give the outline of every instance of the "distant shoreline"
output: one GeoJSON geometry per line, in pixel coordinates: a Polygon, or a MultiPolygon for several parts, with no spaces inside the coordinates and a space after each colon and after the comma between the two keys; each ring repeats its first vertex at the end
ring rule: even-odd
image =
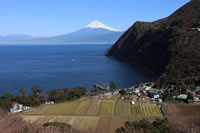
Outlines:
{"type": "Polygon", "coordinates": [[[6,43],[0,43],[0,46],[9,46],[7,45],[12,46],[30,46],[28,45],[35,46],[33,45],[38,46],[40,46],[45,45],[43,46],[54,45],[58,45],[56,46],[61,45],[114,45],[111,43],[82,43],[84,44],[78,43],[73,44],[71,43],[60,43],[56,44],[55,42],[55,44],[51,43],[45,44],[39,43],[38,45],[37,43],[33,44],[32,43],[28,44],[24,43],[25,44],[21,43],[14,44],[10,43],[12,44],[6,43]]]}

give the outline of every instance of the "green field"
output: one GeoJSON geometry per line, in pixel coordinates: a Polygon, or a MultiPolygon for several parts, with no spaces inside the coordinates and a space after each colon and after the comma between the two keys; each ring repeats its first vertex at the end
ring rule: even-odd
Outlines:
{"type": "Polygon", "coordinates": [[[116,101],[116,105],[115,103],[115,100],[103,100],[102,104],[101,105],[99,103],[98,107],[92,105],[93,99],[87,99],[85,100],[75,101],[71,102],[67,102],[59,104],[49,105],[45,105],[35,108],[24,113],[24,114],[31,115],[84,115],[88,113],[89,108],[90,108],[90,112],[94,110],[95,111],[102,115],[112,115],[113,113],[119,115],[131,115],[131,114],[135,115],[154,116],[161,116],[162,114],[161,110],[160,109],[160,105],[158,106],[155,104],[150,104],[140,103],[133,105],[131,105],[129,101],[116,101]],[[100,105],[100,109],[99,108],[100,105]]]}
{"type": "Polygon", "coordinates": [[[57,104],[50,106],[49,107],[46,112],[45,114],[57,115],[58,114],[73,114],[73,113],[79,104],[79,102],[65,102],[67,103],[57,104]]]}
{"type": "Polygon", "coordinates": [[[70,124],[75,129],[83,131],[87,131],[91,129],[91,131],[96,131],[96,127],[98,131],[101,129],[103,133],[111,131],[112,132],[117,128],[123,125],[125,121],[130,119],[130,120],[134,121],[146,118],[150,120],[156,118],[163,117],[161,112],[160,107],[155,104],[148,104],[140,103],[133,105],[131,105],[130,101],[125,101],[117,100],[119,101],[111,100],[105,100],[89,99],[88,97],[88,99],[76,101],[62,103],[60,104],[48,105],[44,105],[34,108],[33,109],[26,112],[26,111],[22,113],[24,120],[37,123],[42,125],[47,122],[62,122],[70,124]],[[93,115],[89,116],[85,114],[90,114],[92,111],[93,115]],[[114,113],[116,115],[111,115],[114,113]],[[95,102],[93,101],[98,100],[95,102]]]}
{"type": "Polygon", "coordinates": [[[162,113],[160,109],[160,106],[158,106],[154,104],[140,104],[142,103],[139,104],[131,105],[132,114],[137,115],[153,116],[158,116],[162,115],[162,113]]]}
{"type": "Polygon", "coordinates": [[[136,105],[131,105],[132,114],[137,115],[142,115],[142,111],[139,104],[134,104],[136,105]]]}
{"type": "Polygon", "coordinates": [[[73,114],[86,114],[90,105],[92,101],[90,98],[89,100],[87,100],[81,101],[75,110],[73,114]]]}
{"type": "Polygon", "coordinates": [[[115,109],[115,114],[131,114],[130,106],[130,102],[122,101],[117,101],[115,109]]]}
{"type": "Polygon", "coordinates": [[[86,117],[83,117],[80,124],[79,123],[79,128],[77,129],[81,130],[86,131],[91,128],[92,129],[96,129],[99,119],[99,117],[90,117],[84,116],[86,117]]]}
{"type": "Polygon", "coordinates": [[[115,102],[116,101],[110,100],[104,100],[99,111],[99,114],[112,115],[114,110],[115,102]]]}

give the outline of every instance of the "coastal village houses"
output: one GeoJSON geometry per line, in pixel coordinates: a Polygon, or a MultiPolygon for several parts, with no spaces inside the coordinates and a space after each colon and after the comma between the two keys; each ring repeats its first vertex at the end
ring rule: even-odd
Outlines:
{"type": "Polygon", "coordinates": [[[22,112],[22,111],[32,109],[28,106],[25,106],[16,102],[15,101],[12,105],[12,109],[11,107],[10,110],[11,113],[15,113],[22,112]]]}

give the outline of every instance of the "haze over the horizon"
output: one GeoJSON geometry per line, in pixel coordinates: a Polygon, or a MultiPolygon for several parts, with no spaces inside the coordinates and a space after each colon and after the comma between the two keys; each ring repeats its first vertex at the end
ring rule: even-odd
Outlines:
{"type": "Polygon", "coordinates": [[[17,34],[25,34],[35,36],[51,36],[64,34],[72,32],[77,30],[85,26],[94,20],[98,20],[107,25],[120,30],[125,30],[129,27],[136,21],[153,21],[167,16],[186,3],[190,0],[169,0],[165,1],[157,0],[125,0],[127,1],[121,0],[103,0],[99,1],[91,0],[58,0],[60,1],[52,0],[1,0],[0,9],[0,14],[1,18],[0,25],[0,35],[17,34]]]}

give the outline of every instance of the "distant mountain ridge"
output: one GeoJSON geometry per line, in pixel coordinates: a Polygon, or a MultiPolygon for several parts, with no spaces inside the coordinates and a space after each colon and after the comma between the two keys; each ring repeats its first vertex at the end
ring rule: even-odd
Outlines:
{"type": "Polygon", "coordinates": [[[31,36],[22,34],[13,34],[5,36],[0,36],[0,41],[17,41],[24,40],[28,40],[35,39],[31,36]]]}
{"type": "Polygon", "coordinates": [[[160,87],[164,86],[168,84],[175,84],[183,88],[194,88],[200,81],[200,17],[200,0],[191,0],[191,1],[176,11],[171,15],[169,17],[152,22],[137,22],[127,30],[115,44],[110,48],[108,50],[106,54],[107,56],[111,56],[119,58],[142,65],[159,76],[157,83],[160,87]]]}
{"type": "Polygon", "coordinates": [[[3,37],[0,36],[0,44],[10,43],[13,44],[106,44],[110,43],[109,44],[116,42],[117,40],[123,33],[122,31],[109,27],[98,21],[94,21],[92,22],[83,28],[77,31],[70,33],[62,35],[50,37],[33,38],[33,37],[26,35],[14,35],[16,36],[11,35],[3,37]]]}

